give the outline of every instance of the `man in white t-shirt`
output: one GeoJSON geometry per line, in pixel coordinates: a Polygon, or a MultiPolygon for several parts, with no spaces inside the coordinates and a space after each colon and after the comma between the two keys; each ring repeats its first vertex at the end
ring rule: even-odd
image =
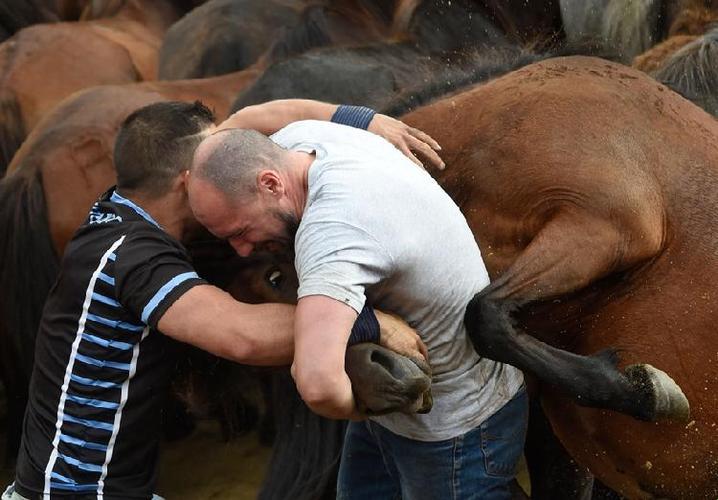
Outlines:
{"type": "Polygon", "coordinates": [[[312,410],[324,417],[355,420],[348,428],[339,476],[338,498],[384,499],[506,498],[523,447],[527,416],[527,402],[520,370],[476,355],[462,322],[467,302],[490,282],[476,242],[460,210],[434,180],[385,140],[364,131],[330,123],[304,120],[283,128],[269,139],[252,131],[235,129],[220,132],[206,139],[196,151],[189,187],[190,204],[197,219],[218,237],[227,239],[241,256],[259,248],[271,251],[294,245],[299,285],[295,330],[295,355],[292,370],[300,394],[312,410]],[[397,413],[361,420],[344,366],[346,343],[352,323],[368,298],[376,306],[401,316],[418,331],[428,348],[432,369],[433,410],[425,415],[397,413]]]}

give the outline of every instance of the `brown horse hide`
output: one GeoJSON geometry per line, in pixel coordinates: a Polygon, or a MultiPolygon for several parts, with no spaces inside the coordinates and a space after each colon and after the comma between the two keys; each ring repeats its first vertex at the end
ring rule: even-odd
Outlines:
{"type": "Polygon", "coordinates": [[[577,57],[548,60],[517,71],[489,83],[440,100],[403,117],[409,123],[432,134],[442,146],[447,169],[436,177],[460,206],[476,236],[493,281],[484,294],[484,302],[509,305],[513,334],[523,331],[584,356],[617,348],[622,368],[631,363],[649,363],[668,373],[681,386],[691,405],[691,422],[641,422],[615,412],[579,407],[546,386],[542,400],[554,430],[568,451],[607,485],[631,498],[715,498],[718,493],[718,341],[714,326],[718,314],[711,299],[718,274],[718,255],[713,227],[718,211],[718,125],[711,116],[641,73],[606,61],[577,57]]]}
{"type": "Polygon", "coordinates": [[[0,176],[26,136],[49,111],[64,98],[79,90],[98,85],[126,83],[156,79],[158,52],[165,31],[181,14],[170,0],[125,0],[111,17],[85,21],[36,25],[22,30],[13,37],[0,45],[0,154],[0,176]]]}

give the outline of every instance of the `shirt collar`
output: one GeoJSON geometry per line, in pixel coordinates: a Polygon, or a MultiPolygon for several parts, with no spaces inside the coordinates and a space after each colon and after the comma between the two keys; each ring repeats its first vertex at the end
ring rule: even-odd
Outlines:
{"type": "Polygon", "coordinates": [[[122,196],[115,189],[110,196],[110,201],[116,203],[124,205],[130,208],[147,221],[159,228],[162,229],[160,225],[151,217],[152,216],[139,206],[130,200],[122,196]]]}

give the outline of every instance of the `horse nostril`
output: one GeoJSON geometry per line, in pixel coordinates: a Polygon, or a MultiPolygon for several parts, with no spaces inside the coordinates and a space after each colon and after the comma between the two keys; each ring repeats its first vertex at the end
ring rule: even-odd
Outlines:
{"type": "Polygon", "coordinates": [[[390,373],[393,378],[397,379],[401,378],[403,374],[401,369],[399,365],[389,356],[385,353],[377,349],[374,349],[371,354],[370,358],[371,362],[379,365],[383,368],[390,373]]]}

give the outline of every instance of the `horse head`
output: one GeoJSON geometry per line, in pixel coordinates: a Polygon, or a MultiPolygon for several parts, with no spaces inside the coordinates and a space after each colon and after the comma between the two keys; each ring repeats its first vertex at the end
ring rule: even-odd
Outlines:
{"type": "MultiPolygon", "coordinates": [[[[369,415],[379,415],[398,411],[406,413],[427,413],[432,407],[430,368],[426,363],[397,354],[379,345],[367,343],[350,346],[347,350],[345,364],[347,373],[350,378],[359,409],[369,415]]],[[[237,262],[226,288],[229,293],[238,300],[253,303],[270,302],[295,303],[297,299],[298,280],[291,256],[262,255],[244,259],[236,257],[237,262]]]]}

